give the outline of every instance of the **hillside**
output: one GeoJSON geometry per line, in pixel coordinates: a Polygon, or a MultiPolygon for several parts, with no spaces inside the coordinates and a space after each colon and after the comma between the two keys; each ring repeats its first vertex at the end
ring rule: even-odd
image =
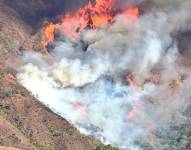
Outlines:
{"type": "Polygon", "coordinates": [[[65,120],[60,117],[56,115],[46,108],[30,95],[30,94],[26,89],[19,85],[14,76],[16,71],[10,66],[16,66],[17,60],[22,52],[20,50],[26,41],[29,41],[28,44],[30,45],[30,39],[32,36],[32,27],[22,20],[18,13],[9,7],[1,3],[0,4],[0,57],[1,55],[0,62],[0,145],[12,147],[19,148],[23,150],[34,149],[54,149],[61,150],[65,149],[72,150],[88,150],[95,149],[99,142],[89,137],[82,135],[73,127],[65,120]]]}

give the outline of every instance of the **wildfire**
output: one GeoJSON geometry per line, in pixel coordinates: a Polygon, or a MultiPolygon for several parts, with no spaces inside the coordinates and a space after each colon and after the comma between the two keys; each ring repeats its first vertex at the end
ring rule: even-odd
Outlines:
{"type": "MultiPolygon", "coordinates": [[[[80,34],[84,29],[89,28],[95,30],[99,28],[105,28],[107,27],[114,22],[115,22],[115,16],[120,13],[121,13],[121,11],[117,11],[114,7],[115,3],[115,0],[97,0],[94,2],[90,0],[88,4],[82,8],[79,9],[76,13],[72,14],[69,13],[64,16],[60,24],[55,24],[51,23],[45,28],[44,33],[47,38],[47,40],[44,44],[45,46],[49,43],[54,41],[54,30],[58,28],[63,34],[63,35],[67,37],[71,40],[74,41],[78,38],[80,34]]],[[[139,14],[139,9],[136,7],[132,7],[122,11],[122,13],[126,15],[126,20],[131,19],[131,20],[135,20],[138,18],[139,14]]]]}
{"type": "Polygon", "coordinates": [[[54,33],[55,29],[59,27],[59,25],[57,24],[50,23],[49,25],[44,28],[44,35],[46,36],[47,40],[41,44],[43,44],[45,46],[49,45],[47,44],[54,41],[54,33]]]}
{"type": "Polygon", "coordinates": [[[135,91],[139,91],[140,88],[135,84],[133,80],[134,72],[132,73],[131,74],[127,76],[127,80],[129,84],[133,89],[135,91]]]}
{"type": "Polygon", "coordinates": [[[128,8],[125,12],[125,13],[127,20],[132,19],[130,20],[137,21],[139,14],[140,13],[138,8],[136,7],[132,7],[128,8]]]}
{"type": "Polygon", "coordinates": [[[128,114],[128,119],[132,119],[138,112],[138,109],[135,105],[130,112],[128,114]]]}
{"type": "Polygon", "coordinates": [[[60,28],[63,34],[73,40],[75,40],[79,35],[85,28],[97,29],[98,28],[105,27],[109,24],[108,23],[112,22],[113,17],[112,12],[113,12],[114,0],[96,0],[95,5],[91,0],[89,3],[74,14],[68,14],[63,17],[62,22],[60,26],[60,28]]]}
{"type": "Polygon", "coordinates": [[[72,105],[78,110],[83,113],[84,112],[86,111],[85,105],[84,107],[83,104],[77,101],[73,102],[72,101],[72,105]]]}

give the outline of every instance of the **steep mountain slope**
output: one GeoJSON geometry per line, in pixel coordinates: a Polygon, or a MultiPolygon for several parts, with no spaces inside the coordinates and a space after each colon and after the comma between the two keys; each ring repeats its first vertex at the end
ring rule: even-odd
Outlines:
{"type": "MultiPolygon", "coordinates": [[[[33,149],[68,150],[103,150],[104,146],[99,144],[100,142],[90,137],[87,137],[81,134],[65,120],[54,113],[41,104],[24,88],[16,82],[15,75],[19,64],[18,58],[22,55],[23,51],[33,50],[36,51],[47,52],[39,41],[44,38],[41,33],[41,29],[43,21],[53,18],[59,14],[59,13],[67,11],[72,5],[75,6],[83,5],[86,0],[81,1],[71,0],[4,0],[0,0],[0,146],[3,146],[19,148],[23,150],[33,149]]],[[[178,150],[184,150],[191,149],[191,108],[190,104],[186,111],[180,117],[183,121],[178,125],[175,121],[169,124],[169,128],[152,134],[148,141],[148,144],[142,143],[136,143],[141,145],[144,150],[162,149],[171,150],[173,149],[178,150]]],[[[177,42],[180,49],[184,56],[190,57],[190,47],[191,33],[186,31],[186,32],[179,35],[176,35],[178,40],[177,42]]],[[[149,1],[145,1],[149,3],[143,3],[141,7],[145,8],[147,11],[146,7],[151,7],[149,1]]],[[[187,65],[187,66],[191,66],[190,60],[187,65]]],[[[109,145],[106,150],[112,149],[109,145]]],[[[4,147],[0,147],[0,150],[4,149],[4,147]]]]}
{"type": "Polygon", "coordinates": [[[23,44],[28,40],[30,41],[32,29],[27,23],[23,21],[17,12],[1,3],[0,4],[0,70],[0,146],[9,146],[22,149],[22,150],[35,149],[52,149],[61,150],[65,149],[72,150],[90,150],[95,149],[99,142],[89,137],[82,135],[73,127],[65,120],[60,117],[56,115],[46,108],[30,95],[28,91],[18,84],[14,77],[15,71],[12,66],[17,67],[16,63],[17,59],[21,54],[20,50],[23,44]]]}

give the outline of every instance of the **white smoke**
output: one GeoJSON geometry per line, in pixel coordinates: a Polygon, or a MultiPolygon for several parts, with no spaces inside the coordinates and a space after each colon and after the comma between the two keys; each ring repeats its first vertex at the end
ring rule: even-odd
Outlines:
{"type": "Polygon", "coordinates": [[[138,139],[142,139],[153,130],[166,122],[176,110],[180,108],[185,100],[183,96],[188,87],[183,86],[190,80],[183,81],[176,79],[183,74],[187,74],[186,68],[178,64],[179,54],[177,46],[171,36],[171,32],[181,28],[186,19],[176,26],[172,18],[172,14],[160,10],[158,11],[141,15],[139,21],[125,21],[123,14],[116,16],[115,23],[111,25],[108,29],[101,29],[96,31],[88,30],[84,31],[80,36],[78,44],[82,41],[89,45],[86,52],[76,46],[67,38],[56,43],[56,46],[52,53],[53,57],[51,61],[42,55],[30,52],[25,54],[24,59],[24,65],[17,76],[19,82],[29,90],[40,101],[65,118],[82,132],[89,135],[93,135],[105,143],[111,144],[122,149],[129,150],[141,149],[135,143],[138,139]],[[171,81],[177,81],[174,86],[180,89],[174,93],[170,86],[171,81]],[[135,85],[128,83],[128,75],[133,75],[133,81],[135,85]],[[154,69],[158,73],[152,73],[154,69]],[[149,79],[154,76],[153,80],[149,79]]]}

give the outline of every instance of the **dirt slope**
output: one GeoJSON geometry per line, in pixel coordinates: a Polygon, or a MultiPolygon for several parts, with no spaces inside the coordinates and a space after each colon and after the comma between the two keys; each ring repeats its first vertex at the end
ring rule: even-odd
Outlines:
{"type": "Polygon", "coordinates": [[[82,135],[73,127],[65,120],[60,117],[56,115],[46,108],[30,95],[28,91],[18,84],[14,76],[15,70],[9,67],[12,62],[13,66],[15,58],[21,55],[20,49],[25,41],[31,38],[31,27],[24,22],[18,14],[12,9],[0,3],[0,146],[3,146],[19,148],[23,150],[37,149],[48,150],[94,150],[100,143],[92,138],[82,135]]]}
{"type": "Polygon", "coordinates": [[[19,55],[19,48],[24,42],[24,41],[30,37],[31,28],[21,20],[19,16],[16,12],[4,5],[0,3],[0,54],[1,58],[0,61],[1,63],[5,63],[4,61],[10,58],[10,57],[14,57],[18,55],[19,55]]]}
{"type": "MultiPolygon", "coordinates": [[[[53,15],[64,10],[61,7],[59,11],[55,10],[62,2],[72,4],[80,1],[72,0],[62,0],[58,3],[53,3],[58,0],[0,0],[0,150],[12,150],[7,147],[14,147],[23,150],[105,150],[115,150],[109,146],[106,147],[96,140],[81,134],[65,120],[52,112],[41,104],[35,99],[30,94],[26,89],[19,85],[14,76],[15,75],[18,62],[17,59],[21,56],[23,51],[31,50],[40,51],[45,51],[39,42],[42,36],[39,28],[37,31],[37,27],[47,15],[48,17],[50,12],[54,12],[53,15]],[[34,25],[36,30],[33,29],[34,25]]],[[[169,125],[169,129],[159,132],[153,134],[157,140],[155,141],[151,138],[151,143],[141,145],[144,150],[154,150],[158,144],[157,149],[176,150],[187,150],[191,149],[191,107],[190,105],[185,113],[188,121],[179,125],[173,123],[169,125]]],[[[178,37],[178,44],[182,53],[189,56],[191,55],[190,49],[191,32],[185,33],[178,37]]]]}
{"type": "Polygon", "coordinates": [[[23,149],[43,149],[50,150],[54,149],[59,150],[92,150],[96,148],[98,142],[90,138],[86,137],[82,135],[65,120],[56,115],[39,103],[32,97],[28,91],[18,84],[12,75],[6,70],[2,70],[1,75],[0,73],[1,82],[0,97],[1,101],[0,106],[0,145],[8,146],[12,146],[23,149]]]}

